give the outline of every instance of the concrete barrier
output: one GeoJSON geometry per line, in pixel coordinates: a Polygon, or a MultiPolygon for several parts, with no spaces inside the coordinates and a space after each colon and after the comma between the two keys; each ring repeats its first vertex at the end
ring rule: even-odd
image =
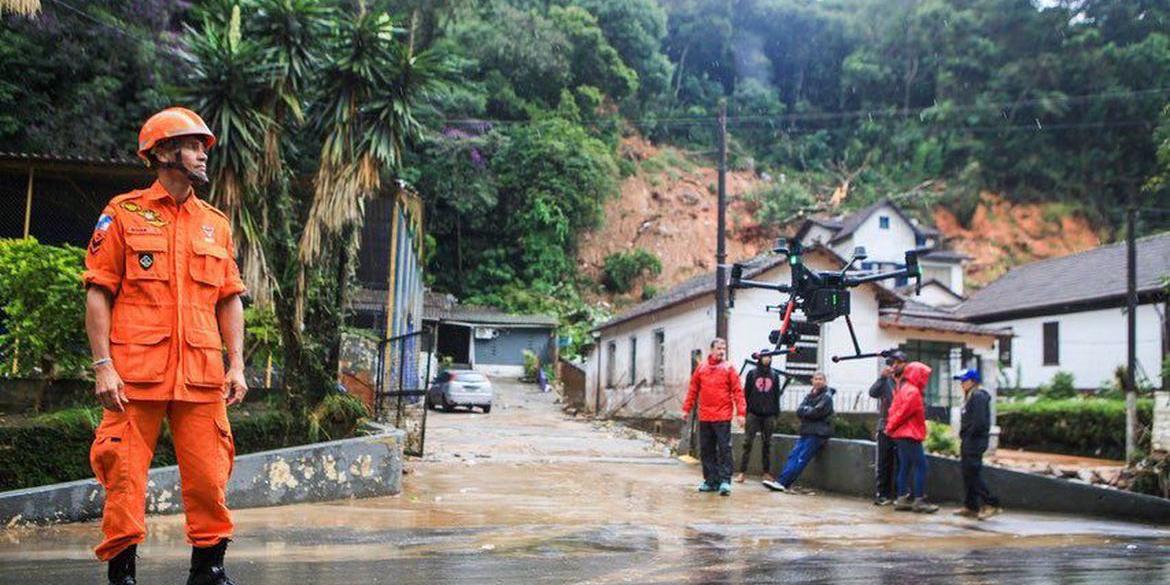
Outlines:
{"type": "MultiPolygon", "coordinates": [[[[237,509],[399,494],[402,484],[404,431],[378,425],[370,436],[312,444],[250,454],[236,457],[227,490],[228,506],[237,509]]],[[[90,479],[4,492],[0,493],[0,526],[35,523],[74,522],[101,517],[105,491],[95,480],[90,479]]],[[[153,514],[179,513],[182,509],[179,475],[176,466],[151,469],[148,483],[147,512],[153,514]]]]}
{"type": "MultiPolygon", "coordinates": [[[[999,495],[1005,508],[1097,516],[1133,521],[1170,524],[1170,500],[1050,477],[995,467],[985,466],[984,477],[992,491],[999,495]]],[[[841,494],[870,498],[874,497],[874,474],[875,444],[871,441],[831,439],[823,450],[806,468],[798,482],[802,485],[841,494]]],[[[928,455],[927,496],[933,502],[962,502],[964,493],[959,460],[928,455]]],[[[771,453],[772,471],[779,472],[798,437],[790,435],[775,435],[773,439],[771,453]]],[[[759,443],[749,458],[749,473],[757,476],[761,472],[759,443]]],[[[738,471],[743,439],[743,433],[733,433],[733,453],[738,471]]]]}

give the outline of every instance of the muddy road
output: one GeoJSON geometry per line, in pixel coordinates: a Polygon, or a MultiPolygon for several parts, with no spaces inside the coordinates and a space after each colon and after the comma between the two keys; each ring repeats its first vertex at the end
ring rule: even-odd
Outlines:
{"type": "MultiPolygon", "coordinates": [[[[395,583],[400,584],[451,583],[835,583],[1106,584],[1170,582],[1170,528],[1013,511],[983,523],[951,517],[949,508],[934,516],[898,514],[862,500],[832,496],[775,494],[752,482],[737,484],[731,498],[695,493],[700,471],[670,457],[663,444],[623,427],[570,419],[560,413],[550,394],[540,394],[531,386],[499,380],[493,413],[430,413],[426,458],[408,462],[404,493],[397,497],[238,511],[236,540],[229,549],[229,572],[238,585],[395,583]]],[[[101,583],[105,570],[91,559],[89,547],[98,539],[97,523],[0,531],[0,584],[101,583]]],[[[189,556],[180,515],[149,519],[150,537],[140,548],[139,583],[181,583],[189,556]]]]}

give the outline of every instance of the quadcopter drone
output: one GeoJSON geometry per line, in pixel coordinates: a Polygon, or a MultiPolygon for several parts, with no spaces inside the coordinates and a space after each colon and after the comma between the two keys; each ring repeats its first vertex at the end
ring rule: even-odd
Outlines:
{"type": "MultiPolygon", "coordinates": [[[[840,271],[816,271],[805,266],[802,259],[804,246],[796,239],[780,239],[773,251],[787,257],[791,272],[791,282],[786,284],[748,280],[743,278],[744,266],[738,263],[733,265],[730,272],[729,293],[729,306],[734,307],[735,291],[739,289],[758,288],[789,294],[786,302],[776,307],[782,314],[780,328],[770,332],[769,341],[775,346],[752,354],[752,359],[746,360],[744,367],[765,356],[788,355],[795,351],[801,334],[791,326],[793,313],[799,309],[809,323],[825,323],[844,316],[853,344],[854,355],[832,356],[833,362],[888,356],[894,350],[886,350],[870,353],[862,353],[850,316],[850,289],[866,283],[905,277],[915,279],[916,295],[921,289],[921,271],[918,260],[919,256],[929,251],[928,246],[905,251],[905,268],[886,272],[850,271],[854,264],[867,258],[865,247],[855,247],[852,257],[840,271]]],[[[785,387],[792,378],[807,378],[807,375],[780,370],[781,374],[786,376],[785,387]]]]}

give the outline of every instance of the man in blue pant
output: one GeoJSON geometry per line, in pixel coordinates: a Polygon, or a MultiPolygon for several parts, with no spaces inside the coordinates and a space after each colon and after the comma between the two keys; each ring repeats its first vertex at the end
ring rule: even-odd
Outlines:
{"type": "Polygon", "coordinates": [[[812,389],[804,398],[796,413],[800,421],[800,437],[789,455],[783,470],[775,481],[767,480],[763,482],[763,486],[775,491],[786,492],[798,478],[807,465],[818,453],[831,436],[831,417],[834,412],[832,398],[836,390],[827,386],[827,380],[823,372],[817,372],[812,379],[812,389]]]}

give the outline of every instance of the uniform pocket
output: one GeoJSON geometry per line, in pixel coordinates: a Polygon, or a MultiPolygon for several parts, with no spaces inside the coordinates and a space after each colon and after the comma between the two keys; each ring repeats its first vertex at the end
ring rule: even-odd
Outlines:
{"type": "Polygon", "coordinates": [[[170,268],[170,255],[168,251],[167,240],[164,235],[142,234],[127,234],[126,239],[126,255],[125,262],[126,278],[134,280],[169,280],[170,268]]]}
{"type": "Polygon", "coordinates": [[[185,335],[187,346],[184,353],[184,370],[187,383],[193,385],[222,387],[225,381],[225,370],[223,358],[222,344],[218,331],[194,328],[187,328],[185,335]]]}
{"type": "Polygon", "coordinates": [[[108,424],[104,423],[97,429],[90,453],[90,463],[96,479],[109,493],[122,489],[128,476],[128,451],[130,447],[130,420],[108,424]]]}
{"type": "Polygon", "coordinates": [[[171,328],[153,327],[134,325],[123,325],[114,327],[110,336],[112,360],[119,375],[125,382],[150,383],[158,383],[163,381],[169,358],[170,344],[165,343],[171,336],[171,328]]]}
{"type": "Polygon", "coordinates": [[[224,284],[226,272],[226,263],[228,259],[227,251],[223,246],[195,239],[192,243],[193,256],[189,263],[191,278],[198,283],[218,288],[224,284]]]}
{"type": "Polygon", "coordinates": [[[235,451],[234,440],[234,436],[232,435],[230,423],[227,417],[225,408],[225,412],[217,413],[214,420],[218,432],[224,458],[224,466],[227,470],[227,478],[230,478],[231,473],[234,466],[235,451]]]}

